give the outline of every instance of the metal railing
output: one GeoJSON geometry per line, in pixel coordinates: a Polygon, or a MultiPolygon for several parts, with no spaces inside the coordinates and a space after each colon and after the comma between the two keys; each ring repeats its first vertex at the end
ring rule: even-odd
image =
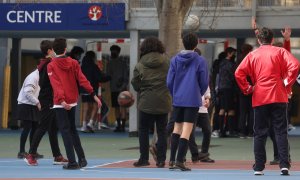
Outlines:
{"type": "MultiPolygon", "coordinates": [[[[211,8],[215,7],[226,8],[230,7],[231,8],[251,8],[252,4],[252,0],[195,0],[194,5],[194,6],[198,7],[207,8],[211,8]]],[[[257,0],[257,5],[258,7],[263,6],[261,7],[269,6],[290,7],[296,6],[300,6],[300,0],[257,0]]],[[[130,9],[131,8],[155,8],[155,5],[154,0],[129,0],[130,9]]]]}
{"type": "Polygon", "coordinates": [[[115,3],[126,2],[129,0],[6,0],[7,3],[115,3]]]}
{"type": "MultiPolygon", "coordinates": [[[[121,3],[119,2],[128,3],[129,1],[129,7],[132,8],[155,8],[155,5],[154,0],[7,0],[3,1],[1,2],[14,3],[121,3]]],[[[247,9],[251,8],[252,4],[252,0],[195,0],[194,5],[194,7],[211,8],[215,7],[224,8],[247,8],[247,9]]],[[[257,0],[257,6],[260,7],[275,7],[273,6],[280,7],[291,7],[300,6],[300,0],[257,0]]]]}

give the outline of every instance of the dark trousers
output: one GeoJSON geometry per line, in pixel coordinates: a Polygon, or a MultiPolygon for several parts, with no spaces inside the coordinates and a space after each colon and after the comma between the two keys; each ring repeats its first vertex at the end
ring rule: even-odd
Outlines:
{"type": "MultiPolygon", "coordinates": [[[[275,135],[274,128],[271,126],[269,130],[269,135],[272,141],[273,146],[274,160],[279,160],[279,155],[277,145],[276,139],[275,135]]],[[[290,153],[289,155],[289,162],[290,160],[290,153]]],[[[289,149],[290,151],[290,147],[289,145],[289,149]]]]}
{"type": "Polygon", "coordinates": [[[275,159],[279,160],[278,150],[277,145],[275,134],[273,126],[270,126],[269,131],[269,135],[272,141],[273,146],[274,158],[275,159]]]}
{"type": "Polygon", "coordinates": [[[37,150],[38,147],[42,138],[47,131],[48,131],[49,139],[53,156],[54,157],[60,156],[61,154],[59,147],[57,134],[58,130],[56,123],[56,116],[54,110],[52,109],[46,108],[44,108],[39,112],[40,122],[33,136],[33,139],[30,148],[29,153],[32,154],[36,154],[37,150]]]}
{"type": "Polygon", "coordinates": [[[30,141],[30,145],[32,144],[33,136],[37,128],[38,124],[39,123],[35,121],[23,120],[22,123],[23,128],[20,138],[20,148],[19,152],[25,152],[25,147],[28,136],[28,135],[30,136],[29,140],[30,141]],[[30,135],[29,134],[30,132],[30,135]]]}
{"type": "Polygon", "coordinates": [[[253,110],[251,100],[252,102],[252,96],[246,96],[242,94],[240,94],[239,97],[239,132],[243,134],[244,135],[252,135],[253,133],[253,110]]]}
{"type": "Polygon", "coordinates": [[[193,130],[189,139],[189,146],[192,156],[197,156],[198,154],[198,148],[195,139],[195,127],[199,127],[202,128],[203,137],[202,140],[201,153],[208,153],[209,148],[210,144],[211,136],[211,127],[208,113],[198,113],[198,117],[197,121],[194,126],[193,130]]]}
{"type": "Polygon", "coordinates": [[[219,113],[220,109],[220,104],[218,99],[215,103],[214,107],[213,120],[213,131],[218,130],[220,130],[219,113]]]}
{"type": "Polygon", "coordinates": [[[140,111],[139,114],[139,133],[140,155],[140,159],[143,160],[148,161],[149,159],[149,129],[153,126],[154,122],[156,124],[157,136],[158,139],[156,144],[157,150],[157,158],[158,162],[163,162],[166,160],[167,140],[167,135],[166,128],[168,116],[168,114],[151,114],[140,111]]]}
{"type": "Polygon", "coordinates": [[[56,108],[54,109],[56,114],[57,125],[61,133],[66,151],[67,157],[69,161],[70,164],[75,163],[76,163],[76,160],[74,150],[74,148],[76,152],[79,160],[80,159],[85,158],[84,152],[82,147],[75,123],[75,111],[76,107],[72,107],[71,110],[66,110],[62,108],[56,108]]]}
{"type": "Polygon", "coordinates": [[[265,168],[266,158],[266,149],[265,151],[266,140],[268,136],[269,131],[269,127],[273,126],[274,131],[277,144],[278,151],[280,163],[280,168],[290,168],[289,158],[288,135],[288,131],[287,126],[288,128],[287,111],[287,103],[274,103],[260,106],[254,108],[254,146],[255,164],[252,168],[256,171],[261,171],[265,168]]]}

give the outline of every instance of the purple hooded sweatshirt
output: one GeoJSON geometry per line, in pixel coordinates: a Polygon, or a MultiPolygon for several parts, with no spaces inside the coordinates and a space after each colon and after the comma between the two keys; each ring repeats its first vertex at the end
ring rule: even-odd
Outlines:
{"type": "Polygon", "coordinates": [[[201,98],[207,90],[208,86],[208,69],[206,60],[201,56],[199,56],[197,52],[187,50],[183,50],[171,59],[171,64],[168,72],[167,81],[167,85],[173,98],[173,106],[180,107],[198,107],[202,106],[201,98]]]}

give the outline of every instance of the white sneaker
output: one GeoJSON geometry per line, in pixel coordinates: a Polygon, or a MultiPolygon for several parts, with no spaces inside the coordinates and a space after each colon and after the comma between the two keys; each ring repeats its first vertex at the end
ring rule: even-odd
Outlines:
{"type": "Polygon", "coordinates": [[[255,170],[254,175],[261,176],[259,175],[264,175],[263,171],[256,171],[255,170]]]}
{"type": "Polygon", "coordinates": [[[219,138],[220,136],[218,131],[216,130],[212,132],[211,137],[214,138],[219,138]]]}
{"type": "Polygon", "coordinates": [[[291,124],[289,124],[288,127],[288,131],[291,131],[296,129],[296,127],[291,124]]]}
{"type": "Polygon", "coordinates": [[[105,129],[109,129],[111,128],[104,123],[101,123],[101,128],[105,129]]]}
{"type": "Polygon", "coordinates": [[[289,169],[287,168],[281,168],[281,175],[289,175],[289,169]]]}
{"type": "Polygon", "coordinates": [[[84,131],[83,132],[87,131],[87,128],[85,127],[81,127],[80,131],[84,131]]]}

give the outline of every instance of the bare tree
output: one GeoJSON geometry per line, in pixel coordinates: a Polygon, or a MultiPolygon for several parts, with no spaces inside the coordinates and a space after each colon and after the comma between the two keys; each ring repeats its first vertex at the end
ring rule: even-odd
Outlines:
{"type": "Polygon", "coordinates": [[[194,0],[155,0],[155,2],[157,10],[159,22],[159,39],[162,41],[166,48],[166,52],[169,57],[173,56],[174,55],[180,50],[182,46],[181,37],[184,19],[184,18],[191,7],[192,7],[194,0]]]}

